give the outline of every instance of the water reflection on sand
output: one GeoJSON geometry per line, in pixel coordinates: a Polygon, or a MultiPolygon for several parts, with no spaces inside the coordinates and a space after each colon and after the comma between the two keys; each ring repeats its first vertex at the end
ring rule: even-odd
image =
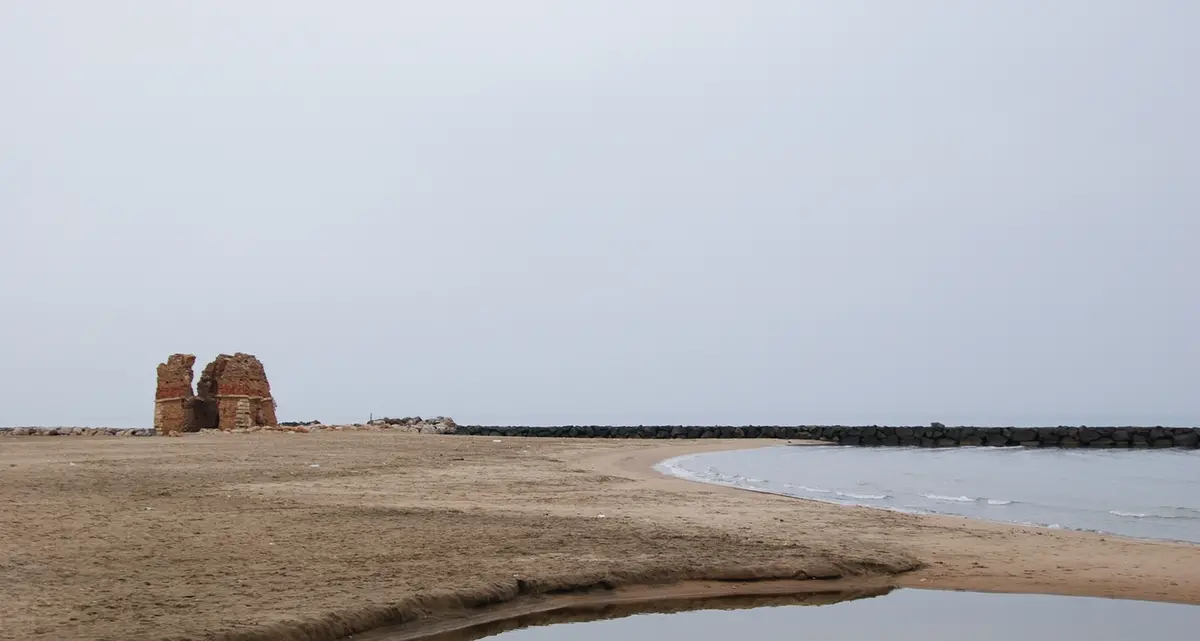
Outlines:
{"type": "Polygon", "coordinates": [[[793,641],[800,638],[813,639],[923,641],[1181,641],[1195,638],[1200,627],[1200,606],[1074,597],[947,592],[905,589],[876,599],[844,601],[819,607],[761,607],[753,609],[696,611],[673,614],[646,614],[614,620],[509,631],[491,638],[497,641],[597,641],[613,639],[624,641],[664,641],[672,638],[693,641],[793,641]]]}
{"type": "MultiPolygon", "coordinates": [[[[418,625],[404,625],[356,636],[355,641],[472,641],[485,638],[505,637],[507,632],[551,626],[558,632],[566,629],[558,626],[616,620],[638,620],[647,615],[664,616],[697,611],[730,611],[785,607],[820,606],[881,596],[894,590],[889,585],[848,589],[829,589],[806,584],[804,593],[731,595],[700,598],[659,598],[613,602],[603,593],[550,596],[517,609],[502,606],[495,609],[493,617],[485,610],[465,621],[461,618],[449,617],[439,621],[423,621],[418,625]]],[[[795,584],[808,582],[777,582],[795,584]]]]}

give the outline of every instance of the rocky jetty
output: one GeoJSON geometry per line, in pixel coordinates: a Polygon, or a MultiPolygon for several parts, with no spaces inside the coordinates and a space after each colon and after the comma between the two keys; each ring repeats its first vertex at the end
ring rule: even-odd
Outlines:
{"type": "Polygon", "coordinates": [[[418,416],[416,417],[394,418],[386,417],[372,420],[367,424],[401,431],[438,434],[455,433],[458,427],[452,418],[439,416],[427,419],[418,416]]]}
{"type": "Polygon", "coordinates": [[[454,434],[459,428],[452,418],[440,416],[426,419],[418,417],[372,419],[366,423],[340,424],[326,424],[315,421],[306,422],[286,421],[274,426],[255,426],[247,428],[237,428],[228,431],[232,433],[275,432],[287,432],[308,433],[316,431],[371,431],[378,432],[385,431],[430,434],[454,434]]]}
{"type": "Polygon", "coordinates": [[[25,436],[119,436],[130,437],[155,436],[156,430],[149,428],[82,427],[64,426],[55,427],[41,426],[17,426],[15,427],[0,427],[0,435],[25,436]]]}
{"type": "Polygon", "coordinates": [[[726,426],[643,425],[633,426],[568,425],[562,426],[458,426],[453,434],[520,437],[671,439],[750,438],[817,440],[848,446],[898,446],[931,447],[981,446],[1002,447],[1120,448],[1200,448],[1200,428],[1192,427],[972,427],[968,426],[950,427],[935,422],[927,426],[825,426],[809,425],[775,426],[760,425],[726,426]]]}

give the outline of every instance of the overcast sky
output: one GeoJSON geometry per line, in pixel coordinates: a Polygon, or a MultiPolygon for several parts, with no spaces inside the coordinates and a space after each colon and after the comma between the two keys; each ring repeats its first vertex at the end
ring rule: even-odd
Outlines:
{"type": "Polygon", "coordinates": [[[1192,0],[820,1],[519,0],[198,2],[1,0],[0,10],[0,424],[151,425],[155,366],[173,351],[197,354],[197,371],[218,352],[250,351],[264,361],[283,420],[353,421],[384,415],[447,414],[464,423],[759,423],[1200,424],[1200,71],[1200,4],[1192,0]]]}

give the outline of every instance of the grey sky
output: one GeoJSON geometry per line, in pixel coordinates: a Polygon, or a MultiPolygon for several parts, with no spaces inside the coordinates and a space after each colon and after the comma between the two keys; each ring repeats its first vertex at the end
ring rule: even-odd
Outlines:
{"type": "Polygon", "coordinates": [[[155,365],[171,352],[252,352],[265,362],[283,419],[359,420],[368,414],[448,414],[465,423],[737,423],[1200,423],[1200,253],[1200,90],[1197,83],[1199,4],[1189,0],[831,1],[721,1],[159,2],[2,1],[0,15],[0,424],[150,425],[155,365]]]}

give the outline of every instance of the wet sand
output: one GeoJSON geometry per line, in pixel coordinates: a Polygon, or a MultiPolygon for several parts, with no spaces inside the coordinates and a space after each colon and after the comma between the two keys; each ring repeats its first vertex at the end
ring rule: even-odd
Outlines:
{"type": "Polygon", "coordinates": [[[313,434],[190,435],[184,438],[0,437],[0,639],[329,639],[391,623],[440,619],[482,604],[543,602],[557,592],[685,581],[828,578],[929,587],[1107,596],[1200,604],[1200,547],[843,507],[699,484],[662,476],[651,468],[662,459],[694,452],[781,444],[777,441],[668,441],[509,439],[336,432],[313,434]]]}

